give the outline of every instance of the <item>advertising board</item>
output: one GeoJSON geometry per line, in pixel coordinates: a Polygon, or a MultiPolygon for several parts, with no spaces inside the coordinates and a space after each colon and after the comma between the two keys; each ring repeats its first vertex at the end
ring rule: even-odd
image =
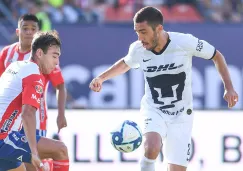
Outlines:
{"type": "MultiPolygon", "coordinates": [[[[139,149],[131,153],[121,153],[115,150],[110,143],[110,136],[109,132],[120,123],[126,119],[135,121],[139,124],[141,124],[138,110],[71,110],[66,112],[68,127],[62,130],[60,134],[61,139],[65,142],[69,150],[70,164],[70,170],[74,171],[85,170],[93,171],[110,170],[122,171],[127,170],[139,170],[138,162],[143,149],[141,145],[139,149]]],[[[192,146],[190,163],[188,169],[190,171],[213,171],[217,170],[224,171],[243,171],[243,124],[243,113],[239,111],[195,111],[194,124],[192,136],[192,146]]],[[[50,110],[49,114],[48,129],[48,137],[53,137],[57,131],[56,120],[57,110],[50,110]]],[[[162,152],[157,159],[156,167],[160,170],[166,166],[162,163],[163,159],[162,152]]]]}

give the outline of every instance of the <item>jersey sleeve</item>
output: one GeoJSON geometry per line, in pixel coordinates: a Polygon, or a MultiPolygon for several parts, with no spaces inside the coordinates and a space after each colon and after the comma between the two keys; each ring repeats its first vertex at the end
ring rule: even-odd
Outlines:
{"type": "Polygon", "coordinates": [[[60,68],[58,65],[51,73],[47,75],[47,77],[55,88],[57,86],[64,83],[64,79],[60,68]]]}
{"type": "Polygon", "coordinates": [[[206,59],[212,59],[216,53],[216,51],[215,47],[210,44],[206,41],[205,40],[201,40],[197,38],[190,34],[186,34],[187,38],[186,39],[187,41],[185,43],[186,48],[191,52],[192,56],[199,57],[206,59]]]}
{"type": "Polygon", "coordinates": [[[38,109],[40,106],[40,101],[43,93],[44,87],[43,80],[44,80],[42,76],[38,74],[35,74],[28,76],[24,78],[23,77],[22,84],[23,89],[22,94],[22,105],[26,105],[27,104],[32,106],[38,109]]]}
{"type": "Polygon", "coordinates": [[[128,54],[123,58],[125,63],[130,67],[133,68],[139,68],[140,66],[139,61],[139,57],[138,57],[136,52],[137,48],[137,42],[135,42],[131,44],[129,48],[128,54]]]}
{"type": "Polygon", "coordinates": [[[0,77],[2,75],[6,68],[5,67],[4,62],[6,58],[7,54],[7,51],[8,47],[5,47],[5,49],[4,47],[0,53],[0,77]]]}

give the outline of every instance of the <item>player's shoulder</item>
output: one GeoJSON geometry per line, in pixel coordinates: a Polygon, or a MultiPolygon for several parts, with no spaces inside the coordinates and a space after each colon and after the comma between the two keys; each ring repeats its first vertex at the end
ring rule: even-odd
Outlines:
{"type": "Polygon", "coordinates": [[[1,51],[3,52],[7,52],[11,45],[6,45],[8,46],[4,46],[1,51]]]}
{"type": "Polygon", "coordinates": [[[168,32],[170,39],[170,40],[178,42],[185,42],[192,39],[194,36],[192,34],[188,33],[174,32],[168,32]]]}
{"type": "Polygon", "coordinates": [[[16,46],[17,44],[18,46],[18,42],[16,42],[14,43],[3,47],[2,51],[7,51],[12,48],[16,46]]]}
{"type": "Polygon", "coordinates": [[[4,55],[4,56],[7,55],[8,50],[10,49],[11,45],[6,45],[8,46],[4,46],[1,51],[1,56],[4,55]]]}
{"type": "Polygon", "coordinates": [[[134,41],[132,44],[131,42],[130,49],[136,50],[139,50],[143,48],[141,41],[137,40],[138,41],[134,41]]]}
{"type": "Polygon", "coordinates": [[[11,63],[9,67],[15,69],[13,70],[18,70],[21,76],[23,77],[27,77],[27,76],[35,74],[40,75],[40,71],[38,66],[37,64],[33,62],[28,60],[23,60],[25,61],[18,61],[11,63]]]}
{"type": "Polygon", "coordinates": [[[22,61],[16,61],[17,64],[21,66],[19,67],[21,67],[26,70],[37,71],[39,72],[39,68],[37,64],[29,60],[26,60],[22,61]]]}
{"type": "Polygon", "coordinates": [[[198,38],[194,37],[192,34],[186,33],[172,32],[168,32],[170,39],[173,44],[175,44],[183,49],[187,51],[191,51],[195,49],[195,47],[198,43],[198,38]]]}
{"type": "Polygon", "coordinates": [[[133,55],[141,53],[144,49],[142,44],[141,41],[137,40],[138,41],[134,41],[134,42],[130,44],[129,51],[129,53],[133,55]]]}

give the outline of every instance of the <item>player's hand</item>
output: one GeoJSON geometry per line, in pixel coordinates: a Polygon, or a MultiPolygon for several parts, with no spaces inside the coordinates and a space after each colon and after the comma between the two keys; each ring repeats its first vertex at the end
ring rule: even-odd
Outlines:
{"type": "Polygon", "coordinates": [[[31,162],[34,167],[39,171],[48,171],[47,168],[44,167],[44,165],[38,156],[39,155],[33,154],[31,156],[31,162]]]}
{"type": "Polygon", "coordinates": [[[91,81],[91,82],[89,86],[90,89],[96,92],[97,92],[101,91],[102,87],[103,80],[101,78],[97,77],[95,78],[91,81]]]}
{"type": "Polygon", "coordinates": [[[58,133],[59,133],[61,129],[67,127],[67,123],[65,115],[59,115],[58,114],[57,119],[56,123],[57,121],[58,133]]]}
{"type": "Polygon", "coordinates": [[[225,90],[224,94],[224,98],[228,103],[228,107],[230,108],[234,107],[237,102],[238,102],[238,94],[236,93],[234,89],[230,90],[225,90]]]}

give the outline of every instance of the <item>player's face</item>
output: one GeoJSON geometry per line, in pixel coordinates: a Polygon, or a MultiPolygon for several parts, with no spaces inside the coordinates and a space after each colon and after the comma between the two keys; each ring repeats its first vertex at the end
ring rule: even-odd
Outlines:
{"type": "Polygon", "coordinates": [[[31,47],[31,41],[32,43],[33,35],[38,31],[39,31],[38,23],[33,21],[21,21],[19,25],[19,28],[16,29],[16,33],[19,38],[19,42],[24,45],[27,46],[31,47]]]}
{"type": "Polygon", "coordinates": [[[148,50],[152,50],[155,49],[155,48],[158,44],[158,31],[157,27],[154,31],[153,28],[149,25],[148,25],[147,21],[146,21],[139,23],[135,23],[134,26],[136,28],[134,28],[138,36],[138,40],[144,45],[142,46],[148,50]]]}
{"type": "Polygon", "coordinates": [[[55,45],[49,47],[46,54],[43,53],[42,57],[41,55],[41,64],[42,72],[45,74],[49,74],[55,69],[56,65],[60,64],[59,63],[59,57],[61,53],[60,51],[60,47],[55,45]]]}

